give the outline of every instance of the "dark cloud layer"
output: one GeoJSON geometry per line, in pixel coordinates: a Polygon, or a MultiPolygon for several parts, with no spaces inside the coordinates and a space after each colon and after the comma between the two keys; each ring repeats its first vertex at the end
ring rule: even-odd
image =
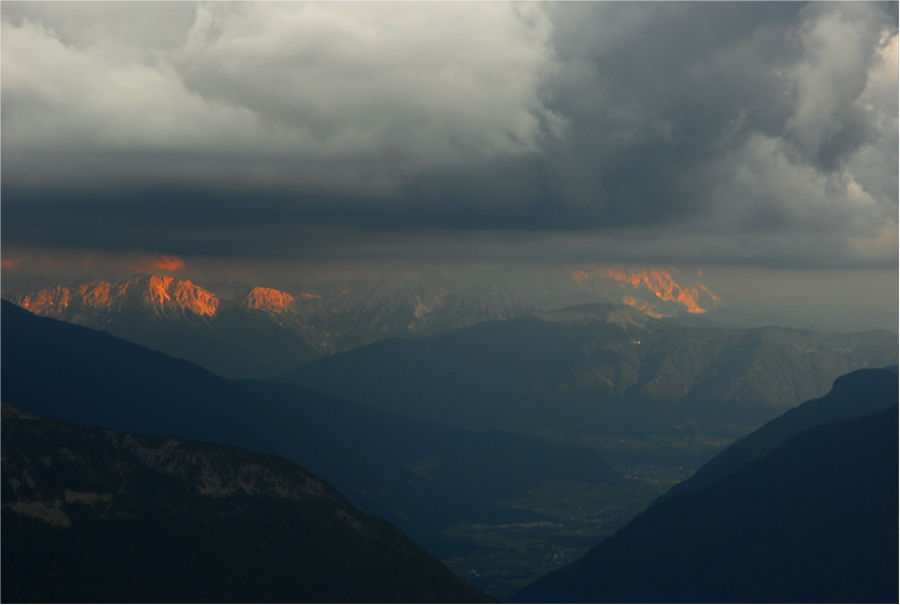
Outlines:
{"type": "Polygon", "coordinates": [[[415,241],[408,254],[456,258],[477,252],[505,258],[529,254],[594,261],[601,258],[796,267],[889,267],[897,264],[897,3],[726,3],[399,4],[261,3],[182,4],[4,3],[2,49],[3,246],[149,251],[163,254],[296,259],[362,254],[401,256],[397,241],[415,241]]]}

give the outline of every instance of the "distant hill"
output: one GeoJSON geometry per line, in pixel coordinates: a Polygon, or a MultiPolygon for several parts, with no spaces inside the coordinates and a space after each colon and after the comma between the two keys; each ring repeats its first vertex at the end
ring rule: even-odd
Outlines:
{"type": "Polygon", "coordinates": [[[387,413],[294,386],[247,382],[237,384],[210,373],[196,365],[149,350],[104,333],[32,314],[2,300],[2,399],[27,411],[49,419],[80,422],[111,429],[212,441],[281,456],[300,464],[333,484],[357,506],[389,520],[421,545],[442,556],[453,550],[441,528],[464,521],[498,523],[536,520],[534,513],[497,504],[501,500],[523,496],[535,485],[558,480],[620,484],[622,479],[596,450],[559,446],[525,435],[456,429],[387,413]]]}
{"type": "Polygon", "coordinates": [[[383,341],[306,364],[277,378],[387,410],[467,428],[505,428],[603,435],[689,434],[699,432],[734,437],[746,433],[805,400],[824,395],[836,377],[856,369],[897,363],[898,336],[885,330],[853,334],[827,334],[780,328],[733,330],[679,325],[651,317],[627,306],[587,305],[498,322],[489,322],[420,339],[383,341]]]}
{"type": "MultiPolygon", "coordinates": [[[[515,595],[514,602],[762,602],[801,603],[898,602],[898,475],[898,402],[897,375],[885,383],[882,373],[868,372],[838,380],[830,396],[804,405],[783,424],[797,427],[801,410],[807,422],[825,422],[786,439],[782,444],[705,486],[661,499],[616,534],[600,543],[574,564],[545,576],[515,595]],[[854,397],[845,387],[859,387],[866,381],[869,385],[856,393],[858,413],[874,407],[863,399],[877,400],[876,406],[891,406],[879,412],[828,424],[837,399],[849,404],[854,397]]],[[[759,437],[752,435],[744,441],[767,441],[774,430],[769,428],[759,437]]]]}
{"type": "Polygon", "coordinates": [[[2,601],[14,602],[487,602],[490,598],[467,585],[433,557],[387,523],[352,506],[328,484],[286,460],[225,446],[166,437],[151,437],[43,420],[2,404],[2,601]]]}
{"type": "Polygon", "coordinates": [[[293,294],[266,287],[254,287],[229,301],[189,281],[163,275],[136,275],[120,283],[90,280],[72,284],[58,284],[35,291],[5,294],[6,298],[35,314],[105,331],[122,338],[199,364],[213,372],[229,378],[268,378],[315,359],[385,339],[422,337],[488,321],[504,320],[542,310],[589,301],[610,301],[631,305],[655,317],[699,315],[719,306],[719,299],[702,285],[689,283],[665,269],[584,267],[580,269],[558,268],[531,278],[519,277],[502,286],[492,278],[466,285],[429,284],[358,286],[320,293],[298,292],[293,294]]]}

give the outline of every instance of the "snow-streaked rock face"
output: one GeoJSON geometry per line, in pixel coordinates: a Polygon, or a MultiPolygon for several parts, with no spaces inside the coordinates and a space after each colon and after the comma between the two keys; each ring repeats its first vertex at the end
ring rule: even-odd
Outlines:
{"type": "Polygon", "coordinates": [[[622,289],[621,303],[631,306],[652,317],[663,317],[686,311],[691,314],[703,314],[721,302],[718,296],[701,284],[688,284],[681,278],[677,281],[672,271],[660,268],[630,267],[597,267],[586,270],[575,270],[571,272],[572,280],[579,284],[590,285],[602,283],[609,284],[618,283],[622,289]]]}
{"type": "MultiPolygon", "coordinates": [[[[189,281],[178,280],[171,277],[159,275],[151,275],[146,287],[140,289],[144,290],[143,303],[161,311],[174,310],[189,310],[200,316],[215,316],[219,303],[218,298],[211,293],[195,285],[189,281]]],[[[142,280],[138,278],[138,285],[143,286],[142,280]]]]}
{"type": "Polygon", "coordinates": [[[254,287],[242,302],[241,306],[251,309],[262,310],[274,313],[282,313],[292,310],[296,298],[289,294],[272,288],[262,287],[254,287]]]}
{"type": "Polygon", "coordinates": [[[101,281],[88,283],[72,288],[61,285],[13,298],[12,301],[36,314],[78,323],[89,323],[105,313],[117,312],[129,307],[143,307],[163,316],[178,314],[188,311],[200,317],[211,317],[215,315],[220,301],[214,294],[186,280],[156,274],[148,276],[135,276],[118,285],[101,281]]]}

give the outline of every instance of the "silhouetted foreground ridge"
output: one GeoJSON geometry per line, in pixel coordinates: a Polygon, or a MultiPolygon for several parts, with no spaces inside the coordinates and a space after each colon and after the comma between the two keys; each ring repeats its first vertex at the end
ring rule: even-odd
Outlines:
{"type": "Polygon", "coordinates": [[[7,602],[484,602],[489,598],[473,589],[385,521],[355,509],[329,485],[287,460],[234,448],[167,437],[150,437],[42,420],[3,403],[2,432],[2,601],[7,602]]]}
{"type": "Polygon", "coordinates": [[[692,491],[662,498],[615,535],[607,539],[570,566],[547,575],[519,592],[514,600],[521,602],[760,602],[798,603],[815,602],[897,602],[898,598],[898,434],[898,380],[896,372],[875,369],[841,378],[830,395],[803,405],[774,427],[768,426],[731,447],[741,453],[753,450],[747,444],[762,448],[759,457],[692,491]],[[882,411],[832,423],[837,407],[865,413],[880,407],[882,411]],[[816,425],[789,436],[789,428],[816,425]],[[784,433],[783,444],[772,435],[784,433]],[[767,452],[763,443],[775,444],[767,452]]]}

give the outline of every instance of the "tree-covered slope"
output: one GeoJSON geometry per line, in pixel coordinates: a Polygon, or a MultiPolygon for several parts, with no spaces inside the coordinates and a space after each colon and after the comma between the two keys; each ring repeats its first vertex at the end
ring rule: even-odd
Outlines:
{"type": "Polygon", "coordinates": [[[419,340],[383,341],[314,362],[282,375],[279,379],[392,411],[469,428],[513,428],[601,435],[636,435],[697,431],[730,436],[742,435],[803,401],[824,395],[836,377],[853,370],[897,363],[898,335],[886,331],[855,334],[826,334],[778,328],[735,330],[684,326],[653,319],[629,307],[590,305],[499,322],[485,323],[419,340]]]}
{"type": "Polygon", "coordinates": [[[898,424],[898,407],[894,406],[879,413],[819,426],[799,434],[755,462],[751,462],[703,489],[665,499],[646,510],[618,533],[599,544],[574,564],[541,578],[516,595],[515,602],[897,602],[898,596],[898,424]]]}
{"type": "Polygon", "coordinates": [[[93,330],[34,315],[3,301],[2,399],[29,412],[49,419],[73,421],[145,434],[165,434],[217,442],[281,456],[304,466],[336,487],[358,507],[388,519],[418,543],[443,557],[454,551],[443,528],[458,523],[509,523],[535,520],[537,515],[498,502],[524,496],[534,487],[552,481],[620,484],[621,479],[595,450],[554,445],[527,435],[450,428],[369,408],[295,386],[245,382],[240,385],[211,374],[196,366],[93,330]]]}
{"type": "Polygon", "coordinates": [[[694,475],[675,486],[662,496],[660,500],[679,494],[695,491],[713,483],[746,464],[762,457],[797,434],[823,424],[859,417],[881,411],[897,403],[898,399],[898,377],[896,365],[883,369],[868,369],[852,372],[836,379],[831,391],[825,397],[808,401],[790,410],[727,448],[701,467],[694,475]]]}
{"type": "Polygon", "coordinates": [[[488,598],[464,583],[433,557],[387,523],[353,507],[329,485],[287,460],[220,445],[187,441],[170,437],[150,437],[42,420],[3,404],[2,433],[2,598],[4,602],[483,602],[488,598]]]}

